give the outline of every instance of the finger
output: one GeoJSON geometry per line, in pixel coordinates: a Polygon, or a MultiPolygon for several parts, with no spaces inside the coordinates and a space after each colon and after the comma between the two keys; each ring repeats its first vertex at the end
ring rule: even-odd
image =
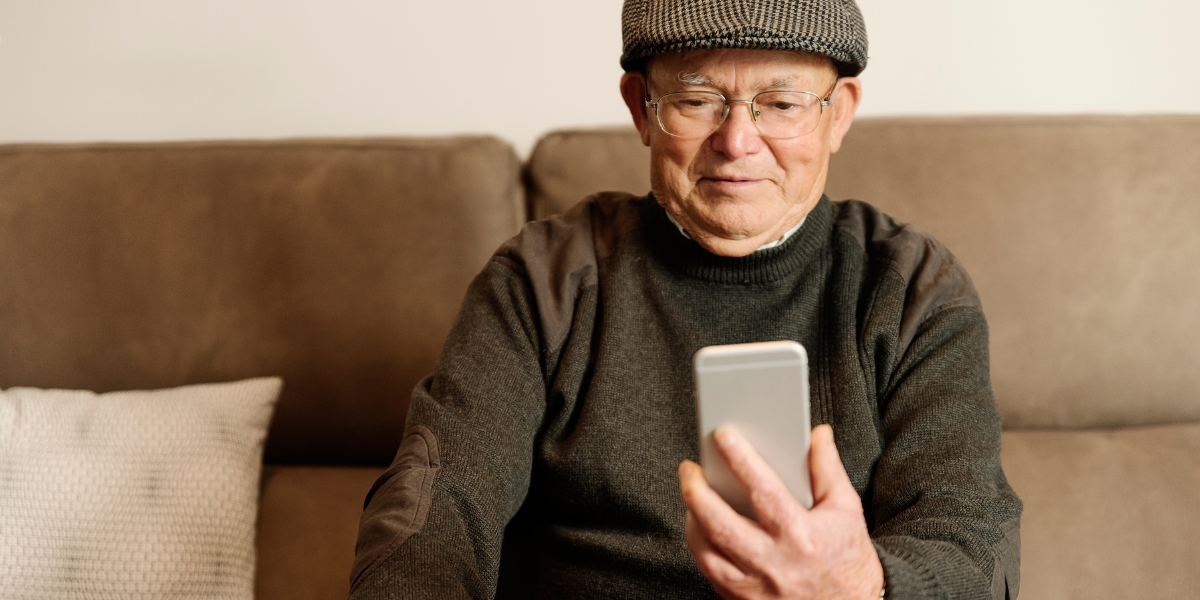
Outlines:
{"type": "Polygon", "coordinates": [[[684,502],[700,534],[715,548],[735,564],[745,566],[762,554],[770,538],[751,521],[734,511],[708,484],[700,466],[690,461],[685,461],[680,465],[679,474],[684,502]]]}
{"type": "Polygon", "coordinates": [[[744,581],[746,577],[745,573],[710,543],[703,533],[693,514],[689,510],[686,515],[686,525],[685,529],[688,548],[701,572],[717,590],[727,589],[744,581]]]}
{"type": "Polygon", "coordinates": [[[834,439],[832,427],[826,423],[813,428],[811,436],[810,467],[812,475],[812,487],[814,498],[814,507],[826,502],[842,503],[849,502],[856,506],[860,505],[860,500],[840,458],[834,439]]]}
{"type": "Polygon", "coordinates": [[[746,439],[732,428],[723,426],[714,430],[714,442],[730,470],[746,492],[756,513],[758,523],[766,530],[772,532],[777,531],[797,516],[802,508],[772,468],[759,456],[746,439]]]}
{"type": "Polygon", "coordinates": [[[707,533],[714,529],[713,524],[728,523],[731,529],[735,529],[740,525],[750,525],[735,511],[709,485],[700,466],[691,461],[683,461],[679,468],[681,490],[686,507],[707,533]]]}

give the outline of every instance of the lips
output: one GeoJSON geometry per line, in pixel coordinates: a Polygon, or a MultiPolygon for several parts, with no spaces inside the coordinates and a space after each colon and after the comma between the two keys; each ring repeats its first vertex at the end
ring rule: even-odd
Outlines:
{"type": "Polygon", "coordinates": [[[753,184],[762,180],[760,179],[742,176],[708,176],[700,178],[702,182],[708,182],[712,184],[723,186],[735,186],[753,184]]]}

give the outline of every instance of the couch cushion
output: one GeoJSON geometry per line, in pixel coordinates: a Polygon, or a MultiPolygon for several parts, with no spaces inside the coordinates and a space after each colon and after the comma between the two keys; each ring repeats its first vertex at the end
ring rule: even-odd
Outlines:
{"type": "Polygon", "coordinates": [[[489,138],[0,146],[0,386],[62,387],[107,390],[167,387],[190,383],[280,374],[286,382],[265,451],[269,462],[388,464],[398,445],[409,395],[416,381],[430,372],[467,284],[497,246],[515,232],[523,218],[518,161],[508,144],[489,138]]]}
{"type": "MultiPolygon", "coordinates": [[[[1200,590],[1200,554],[1191,544],[1200,530],[1200,424],[1119,430],[1063,431],[1008,431],[1003,435],[1003,463],[1010,482],[1024,501],[1021,599],[1026,600],[1073,598],[1108,599],[1190,597],[1186,592],[1200,590]]],[[[364,496],[383,468],[267,467],[265,471],[259,521],[257,597],[261,600],[282,599],[312,600],[346,598],[357,530],[364,496]]]]}
{"type": "Polygon", "coordinates": [[[218,598],[250,600],[253,596],[255,522],[263,441],[281,382],[273,377],[231,383],[189,386],[168,390],[116,392],[98,395],[93,392],[12,388],[0,392],[0,587],[5,598],[65,599],[98,597],[152,600],[162,598],[218,598]]]}
{"type": "Polygon", "coordinates": [[[384,468],[268,466],[264,470],[258,529],[258,572],[255,597],[259,600],[344,600],[348,595],[359,522],[367,492],[384,468]]]}
{"type": "MultiPolygon", "coordinates": [[[[870,202],[903,221],[915,223],[945,243],[963,261],[978,287],[990,325],[994,388],[1006,427],[1092,427],[1200,420],[1200,266],[1200,116],[1164,117],[1017,117],[932,119],[858,119],[831,164],[827,192],[834,199],[857,198],[870,202]]],[[[527,180],[533,183],[538,214],[551,214],[602,188],[642,193],[649,188],[648,155],[633,129],[552,133],[537,144],[527,180]]]]}
{"type": "Polygon", "coordinates": [[[529,212],[531,219],[539,219],[563,212],[589,194],[611,190],[643,194],[649,192],[650,180],[649,149],[642,144],[635,129],[625,127],[584,130],[569,130],[550,133],[539,140],[532,153],[526,170],[529,199],[529,212]]]}
{"type": "Polygon", "coordinates": [[[968,268],[981,295],[990,326],[994,389],[1007,427],[1093,427],[1200,420],[1200,232],[1200,116],[1180,117],[1080,117],[866,120],[856,123],[843,149],[832,161],[827,191],[832,197],[868,199],[899,219],[919,225],[950,247],[968,268]]]}
{"type": "Polygon", "coordinates": [[[1200,527],[1200,423],[1114,430],[1070,431],[1010,431],[1003,434],[1003,465],[1010,482],[1025,504],[1022,526],[1021,600],[1167,598],[1193,598],[1200,592],[1200,552],[1196,545],[1200,527]]]}

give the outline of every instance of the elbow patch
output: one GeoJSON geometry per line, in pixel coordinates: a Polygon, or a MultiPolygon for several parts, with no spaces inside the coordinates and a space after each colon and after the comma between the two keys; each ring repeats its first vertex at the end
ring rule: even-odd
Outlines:
{"type": "Polygon", "coordinates": [[[430,430],[422,426],[415,426],[409,429],[402,441],[393,464],[376,482],[368,493],[360,523],[351,578],[352,589],[375,567],[420,529],[426,521],[432,498],[432,488],[440,463],[436,439],[430,430]]]}

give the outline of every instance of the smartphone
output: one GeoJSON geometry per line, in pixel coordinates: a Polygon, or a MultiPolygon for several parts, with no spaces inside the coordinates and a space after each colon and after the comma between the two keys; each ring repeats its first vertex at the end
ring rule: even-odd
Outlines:
{"type": "Polygon", "coordinates": [[[714,443],[713,432],[720,425],[731,426],[744,436],[803,506],[810,509],[813,503],[809,470],[810,418],[807,356],[804,347],[792,340],[756,343],[710,346],[700,349],[694,356],[694,368],[700,441],[700,462],[710,486],[740,514],[755,520],[754,511],[747,495],[722,458],[714,443]]]}

